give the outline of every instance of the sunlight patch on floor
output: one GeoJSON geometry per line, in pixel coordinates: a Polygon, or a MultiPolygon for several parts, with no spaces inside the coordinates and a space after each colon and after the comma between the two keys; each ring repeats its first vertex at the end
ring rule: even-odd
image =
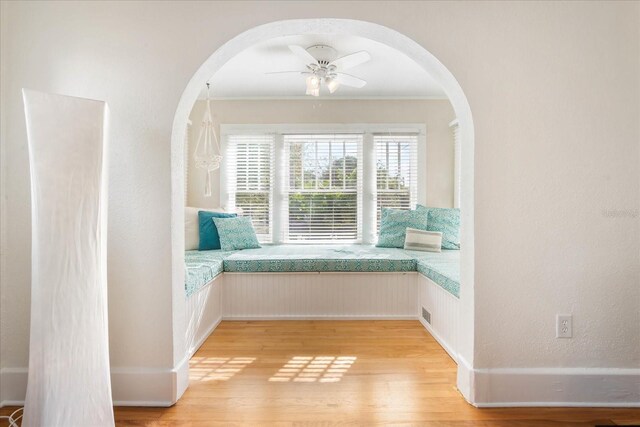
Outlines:
{"type": "Polygon", "coordinates": [[[190,380],[203,382],[210,381],[226,381],[243,370],[247,366],[254,362],[256,358],[244,357],[225,358],[221,357],[193,357],[190,362],[190,367],[189,374],[190,380]]]}
{"type": "Polygon", "coordinates": [[[332,383],[339,382],[356,360],[357,358],[353,356],[319,356],[315,357],[307,356],[296,356],[291,359],[273,376],[268,380],[271,382],[290,382],[309,383],[313,382],[326,383],[332,383]]]}

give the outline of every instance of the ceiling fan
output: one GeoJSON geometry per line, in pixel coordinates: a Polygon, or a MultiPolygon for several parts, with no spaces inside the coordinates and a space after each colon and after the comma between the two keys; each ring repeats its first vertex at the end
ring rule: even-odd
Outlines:
{"type": "Polygon", "coordinates": [[[369,53],[365,51],[356,52],[336,59],[337,55],[336,50],[329,46],[325,45],[315,45],[306,49],[297,45],[288,45],[289,49],[301,59],[305,61],[307,70],[301,71],[291,71],[269,72],[264,74],[293,74],[306,75],[306,95],[319,96],[322,83],[326,85],[330,93],[334,93],[341,84],[349,87],[361,88],[366,85],[366,81],[341,71],[353,68],[368,61],[372,58],[369,53]]]}

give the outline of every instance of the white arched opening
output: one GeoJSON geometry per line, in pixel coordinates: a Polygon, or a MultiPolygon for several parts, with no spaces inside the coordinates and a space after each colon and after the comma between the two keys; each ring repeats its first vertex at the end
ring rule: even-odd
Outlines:
{"type": "Polygon", "coordinates": [[[473,393],[469,379],[469,373],[473,363],[474,336],[474,188],[473,184],[474,170],[474,134],[471,110],[462,89],[452,74],[435,56],[413,40],[394,30],[377,24],[356,20],[319,18],[281,21],[269,23],[247,30],[224,44],[209,57],[195,73],[187,85],[179,102],[173,123],[171,145],[172,196],[172,306],[174,366],[180,366],[177,370],[176,399],[180,397],[188,385],[188,363],[186,359],[184,273],[184,137],[192,108],[206,82],[231,58],[258,42],[275,37],[308,34],[346,35],[357,36],[380,42],[405,54],[426,70],[444,90],[458,119],[461,150],[461,200],[460,204],[462,216],[461,243],[461,276],[459,334],[459,352],[458,387],[467,399],[473,403],[473,393]]]}

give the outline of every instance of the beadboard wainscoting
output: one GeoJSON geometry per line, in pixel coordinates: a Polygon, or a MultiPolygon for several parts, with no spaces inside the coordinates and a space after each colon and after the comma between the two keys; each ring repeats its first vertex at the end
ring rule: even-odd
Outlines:
{"type": "Polygon", "coordinates": [[[457,351],[458,345],[459,309],[459,300],[434,282],[422,275],[418,275],[419,309],[419,319],[422,324],[441,345],[457,363],[458,357],[457,351]],[[426,319],[424,309],[428,313],[426,319]]]}
{"type": "Polygon", "coordinates": [[[213,331],[222,319],[223,310],[222,306],[223,296],[222,297],[224,276],[219,275],[206,285],[187,298],[186,303],[187,329],[186,334],[187,352],[189,359],[213,331]]]}
{"type": "Polygon", "coordinates": [[[415,319],[417,311],[416,296],[416,272],[394,273],[315,273],[224,273],[225,287],[223,294],[223,319],[228,320],[311,319],[415,319]]]}

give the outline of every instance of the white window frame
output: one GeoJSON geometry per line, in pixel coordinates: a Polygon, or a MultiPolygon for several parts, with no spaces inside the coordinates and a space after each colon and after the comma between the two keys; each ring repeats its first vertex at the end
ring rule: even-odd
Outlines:
{"type": "Polygon", "coordinates": [[[453,185],[454,189],[453,194],[453,202],[454,208],[460,208],[461,186],[461,155],[460,136],[458,119],[455,119],[450,122],[449,126],[452,130],[453,136],[454,167],[453,185]]]}
{"type": "MultiPolygon", "coordinates": [[[[220,206],[228,211],[234,212],[236,209],[236,197],[237,193],[235,180],[238,178],[234,176],[233,181],[227,179],[229,163],[228,162],[231,157],[229,147],[229,142],[228,137],[230,133],[223,137],[221,145],[221,154],[223,157],[220,167],[220,206]]],[[[270,232],[267,234],[258,234],[257,236],[260,242],[265,243],[274,243],[272,239],[275,234],[274,223],[274,212],[273,208],[274,202],[273,198],[275,193],[274,189],[274,185],[276,171],[274,169],[277,164],[275,160],[276,155],[275,148],[275,137],[271,149],[273,165],[271,167],[271,180],[269,193],[269,228],[270,232]]],[[[273,133],[265,132],[242,132],[241,136],[249,136],[254,135],[260,137],[268,136],[274,137],[273,133]]],[[[235,132],[232,134],[241,134],[235,132]]]]}
{"type": "MultiPolygon", "coordinates": [[[[389,135],[388,133],[385,132],[374,135],[372,143],[377,145],[374,149],[376,156],[380,153],[377,146],[378,142],[395,143],[399,142],[397,138],[409,137],[412,139],[415,137],[416,146],[410,148],[415,154],[414,164],[416,169],[416,176],[414,176],[412,181],[415,180],[415,187],[412,185],[409,186],[409,208],[413,210],[418,202],[417,198],[418,196],[418,161],[419,155],[417,152],[419,141],[418,142],[419,136],[412,132],[410,133],[401,133],[397,132],[389,135]],[[376,137],[381,139],[384,141],[376,140],[376,137]]],[[[376,234],[379,233],[380,223],[380,219],[377,217],[380,213],[379,208],[380,196],[381,192],[378,188],[378,183],[377,168],[380,163],[381,159],[376,157],[376,197],[377,197],[375,209],[376,215],[376,234]]],[[[386,190],[382,191],[382,194],[387,194],[399,193],[396,191],[390,190],[386,190]]],[[[389,152],[387,151],[387,163],[389,160],[389,152]]],[[[393,208],[403,208],[396,206],[390,206],[393,208]]],[[[387,168],[389,168],[390,164],[386,164],[387,168]]],[[[388,151],[389,146],[387,143],[387,149],[388,151]]]]}
{"type": "MultiPolygon", "coordinates": [[[[417,203],[426,205],[427,193],[427,180],[426,169],[427,161],[426,138],[426,125],[422,123],[377,123],[373,124],[357,123],[355,124],[220,124],[221,150],[224,157],[227,148],[229,135],[237,134],[252,135],[261,135],[270,134],[275,135],[274,160],[274,180],[271,199],[272,235],[271,242],[275,244],[283,243],[286,217],[288,210],[287,175],[288,161],[285,157],[284,135],[294,133],[318,133],[322,134],[359,133],[363,134],[362,183],[362,212],[360,216],[360,226],[361,244],[373,244],[377,241],[376,222],[376,175],[375,148],[372,135],[383,133],[418,133],[417,162],[417,203]]],[[[220,206],[225,207],[229,205],[229,197],[224,169],[224,158],[223,156],[220,176],[220,206]]]]}
{"type": "Polygon", "coordinates": [[[189,192],[189,167],[190,157],[189,144],[191,137],[192,121],[187,119],[187,125],[185,130],[184,147],[184,156],[183,160],[184,170],[184,202],[185,206],[189,206],[189,200],[188,196],[189,192]]]}
{"type": "MultiPolygon", "coordinates": [[[[343,133],[331,132],[315,132],[307,133],[289,132],[283,135],[285,144],[286,162],[286,169],[285,187],[286,199],[283,204],[286,208],[288,213],[290,213],[289,201],[292,194],[317,194],[325,192],[341,192],[336,188],[326,189],[318,188],[318,180],[316,179],[316,189],[291,188],[286,183],[290,181],[292,171],[290,168],[290,147],[287,140],[291,140],[299,142],[309,142],[313,143],[344,138],[351,144],[356,144],[356,153],[357,159],[363,159],[362,147],[364,138],[362,133],[356,132],[343,133]],[[307,141],[299,139],[302,136],[320,136],[319,140],[307,141]]],[[[355,196],[356,202],[356,223],[355,221],[356,234],[354,239],[342,239],[336,240],[315,238],[308,241],[302,241],[292,238],[297,234],[289,228],[291,225],[291,218],[284,214],[281,218],[286,220],[283,227],[284,231],[284,241],[289,244],[303,243],[316,244],[330,244],[338,241],[342,244],[357,243],[362,242],[362,192],[363,172],[362,161],[359,160],[357,164],[357,180],[354,188],[343,187],[342,190],[355,196]]],[[[316,163],[318,160],[316,150],[316,163]]]]}

